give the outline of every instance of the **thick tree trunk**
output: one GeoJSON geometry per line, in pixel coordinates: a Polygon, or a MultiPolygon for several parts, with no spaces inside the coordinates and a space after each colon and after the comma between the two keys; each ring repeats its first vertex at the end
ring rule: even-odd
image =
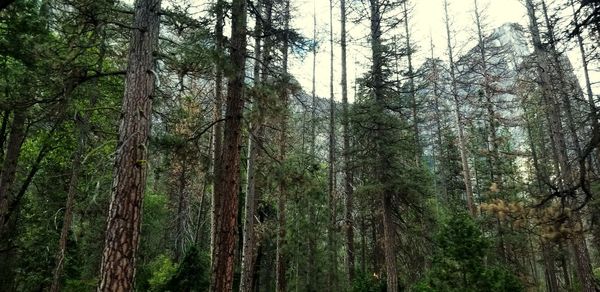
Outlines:
{"type": "Polygon", "coordinates": [[[119,136],[113,183],[112,196],[108,216],[104,250],[101,265],[100,283],[97,291],[133,291],[134,285],[136,254],[139,241],[142,211],[142,205],[147,175],[147,147],[150,130],[152,110],[152,98],[154,90],[155,75],[154,70],[154,52],[157,47],[159,30],[160,0],[137,0],[133,27],[138,28],[133,30],[130,46],[119,136]]]}
{"type": "Polygon", "coordinates": [[[25,137],[25,128],[26,112],[23,110],[19,109],[14,111],[13,119],[11,125],[6,156],[2,168],[2,173],[0,177],[0,234],[4,235],[5,229],[8,222],[9,209],[11,201],[11,191],[15,180],[18,161],[21,151],[21,147],[25,137]]]}
{"type": "MultiPolygon", "coordinates": [[[[599,290],[596,286],[591,264],[588,250],[584,235],[579,233],[576,233],[571,240],[572,250],[573,248],[573,254],[575,258],[576,270],[576,274],[579,280],[579,283],[583,292],[595,292],[599,290]]],[[[572,219],[572,225],[577,224],[582,224],[581,220],[578,214],[574,214],[572,219]]]]}
{"type": "Polygon", "coordinates": [[[215,231],[214,246],[212,257],[211,292],[232,291],[233,285],[234,259],[238,214],[238,194],[240,182],[240,156],[242,113],[244,102],[244,86],[246,51],[246,0],[232,0],[232,12],[231,49],[230,54],[232,71],[232,75],[229,79],[227,87],[227,103],[223,150],[217,171],[218,182],[215,186],[216,205],[217,207],[214,219],[215,231]]]}
{"type": "Polygon", "coordinates": [[[13,201],[12,196],[18,162],[21,151],[22,144],[26,135],[26,129],[25,125],[26,117],[26,112],[22,109],[15,109],[14,112],[9,134],[6,155],[2,167],[2,172],[0,176],[0,262],[3,262],[0,266],[0,290],[7,291],[13,291],[14,275],[13,273],[14,265],[12,264],[14,252],[13,239],[14,227],[11,221],[11,212],[10,207],[13,201]]]}

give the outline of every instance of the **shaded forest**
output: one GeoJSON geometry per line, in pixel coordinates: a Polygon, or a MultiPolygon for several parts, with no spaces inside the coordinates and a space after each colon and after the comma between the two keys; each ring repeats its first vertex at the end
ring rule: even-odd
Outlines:
{"type": "Polygon", "coordinates": [[[444,13],[444,44],[415,37],[415,0],[329,0],[329,12],[317,11],[315,1],[261,0],[162,1],[158,0],[0,0],[0,291],[418,291],[600,291],[600,79],[600,0],[519,0],[525,22],[491,26],[484,0],[471,0],[468,7],[453,7],[449,0],[438,0],[430,6],[444,13]],[[467,41],[457,33],[452,8],[468,11],[471,36],[467,41]],[[312,86],[303,85],[292,72],[295,65],[311,69],[312,86]],[[360,46],[360,68],[349,74],[349,57],[360,46]],[[299,24],[295,19],[311,12],[312,23],[299,24]],[[326,83],[329,96],[318,96],[318,85],[326,83]],[[316,62],[326,46],[328,62],[316,62]],[[318,80],[317,72],[329,72],[329,80],[318,80]]]}

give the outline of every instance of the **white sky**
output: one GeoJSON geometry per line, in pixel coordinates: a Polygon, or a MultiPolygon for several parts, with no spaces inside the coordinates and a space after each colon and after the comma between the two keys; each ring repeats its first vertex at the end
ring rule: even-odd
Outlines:
{"type": "MultiPolygon", "coordinates": [[[[414,67],[418,68],[425,59],[431,56],[430,39],[433,40],[435,57],[447,60],[447,47],[443,0],[409,0],[412,11],[409,20],[412,41],[417,50],[414,55],[414,67]]],[[[290,0],[292,7],[292,26],[308,39],[313,37],[313,11],[316,11],[317,21],[317,38],[320,42],[317,57],[316,91],[318,96],[329,98],[330,51],[329,40],[329,0],[290,0]]],[[[347,55],[349,98],[352,102],[354,95],[354,79],[361,76],[368,69],[370,52],[367,42],[369,29],[368,7],[357,5],[362,11],[351,13],[347,22],[348,44],[347,55]],[[358,12],[364,14],[366,18],[355,24],[358,12]]],[[[523,0],[476,0],[483,17],[484,34],[488,34],[494,29],[505,23],[512,22],[518,23],[527,29],[528,21],[523,0]]],[[[474,18],[474,0],[448,0],[452,31],[456,48],[454,54],[458,56],[475,45],[476,30],[474,18]]],[[[312,53],[309,52],[305,57],[290,56],[290,70],[308,94],[312,91],[312,53]]],[[[340,72],[341,71],[339,38],[340,34],[340,15],[339,0],[334,0],[333,18],[334,44],[334,92],[336,101],[341,99],[340,72]]],[[[583,79],[579,52],[571,44],[571,50],[567,52],[581,83],[583,79]]],[[[600,89],[600,71],[590,71],[592,83],[599,82],[594,88],[597,93],[600,89]]],[[[191,2],[208,4],[214,0],[191,0],[191,2]]],[[[346,0],[348,6],[350,2],[369,2],[365,0],[346,0]]],[[[403,34],[405,27],[401,26],[399,31],[403,34]]],[[[176,2],[190,0],[171,0],[176,2]]]]}
{"type": "MultiPolygon", "coordinates": [[[[410,0],[413,12],[409,20],[412,36],[412,41],[417,47],[417,51],[414,56],[416,69],[425,58],[431,56],[430,45],[430,36],[433,40],[435,57],[447,59],[446,33],[445,29],[443,0],[410,0]]],[[[292,25],[307,37],[311,38],[313,33],[313,7],[316,7],[318,34],[320,41],[320,46],[317,57],[317,96],[329,98],[329,73],[330,69],[329,52],[329,0],[300,0],[291,2],[294,8],[292,25]]],[[[370,51],[366,44],[368,31],[368,18],[357,24],[348,21],[347,28],[350,40],[348,47],[348,65],[349,99],[353,100],[353,93],[354,79],[366,71],[370,51]]],[[[474,19],[474,0],[449,0],[449,10],[456,47],[455,55],[460,55],[462,51],[467,50],[475,44],[472,40],[476,37],[476,29],[474,19]]],[[[489,34],[491,30],[508,22],[517,22],[527,28],[528,20],[526,16],[526,9],[521,0],[478,0],[479,9],[484,11],[484,24],[486,28],[485,34],[489,34]]],[[[308,54],[304,59],[293,58],[290,68],[291,73],[298,79],[306,92],[310,93],[312,88],[312,54],[308,54]]],[[[334,78],[335,98],[340,101],[340,48],[338,44],[334,44],[334,78]]],[[[334,4],[333,25],[335,41],[339,41],[340,30],[339,25],[340,14],[339,9],[339,0],[335,0],[334,4]]],[[[579,67],[581,62],[577,53],[573,52],[568,54],[575,68],[579,67]]],[[[368,15],[368,10],[363,6],[361,13],[368,15]]],[[[350,18],[356,18],[355,14],[350,18]]]]}

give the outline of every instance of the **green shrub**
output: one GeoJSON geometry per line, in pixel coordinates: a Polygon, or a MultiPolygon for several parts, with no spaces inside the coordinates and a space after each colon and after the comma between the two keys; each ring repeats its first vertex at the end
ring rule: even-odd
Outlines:
{"type": "Polygon", "coordinates": [[[438,247],[434,253],[432,265],[425,278],[415,285],[412,290],[425,292],[442,291],[456,291],[467,292],[474,291],[512,292],[523,291],[522,283],[511,273],[504,268],[486,266],[484,260],[485,253],[489,245],[476,224],[469,215],[460,214],[452,217],[443,225],[435,240],[438,247]]]}
{"type": "Polygon", "coordinates": [[[208,256],[201,254],[196,247],[191,247],[187,252],[182,262],[179,266],[176,271],[166,284],[166,291],[180,292],[178,291],[187,292],[193,292],[207,291],[209,286],[209,276],[210,269],[208,256]]]}
{"type": "Polygon", "coordinates": [[[158,257],[154,260],[150,264],[151,275],[148,281],[149,283],[149,291],[165,291],[167,282],[171,279],[176,272],[177,271],[177,267],[168,256],[163,254],[158,257]]]}
{"type": "Polygon", "coordinates": [[[379,278],[364,272],[359,272],[355,278],[352,284],[352,292],[386,292],[386,283],[385,279],[379,278]]]}

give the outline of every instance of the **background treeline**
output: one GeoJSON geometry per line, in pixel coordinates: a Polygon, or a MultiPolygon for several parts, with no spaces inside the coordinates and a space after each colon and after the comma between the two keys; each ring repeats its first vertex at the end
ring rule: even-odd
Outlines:
{"type": "Polygon", "coordinates": [[[488,11],[476,0],[471,7],[475,39],[466,44],[457,44],[447,0],[440,1],[439,8],[445,12],[447,48],[444,56],[436,56],[432,42],[413,39],[411,0],[330,1],[329,21],[314,18],[314,35],[301,35],[292,23],[301,4],[286,0],[215,0],[208,3],[138,0],[134,3],[102,0],[0,0],[0,291],[270,291],[598,291],[600,272],[600,132],[596,72],[599,68],[600,0],[523,0],[529,25],[508,24],[495,28],[486,23],[488,11]],[[330,97],[316,97],[316,54],[326,41],[330,47],[330,97]],[[351,83],[347,74],[347,47],[361,45],[368,56],[363,72],[351,83]],[[313,65],[313,87],[304,89],[289,71],[292,57],[313,65]],[[326,24],[327,39],[316,34],[326,24]],[[339,21],[340,32],[329,28],[339,21]]]}

